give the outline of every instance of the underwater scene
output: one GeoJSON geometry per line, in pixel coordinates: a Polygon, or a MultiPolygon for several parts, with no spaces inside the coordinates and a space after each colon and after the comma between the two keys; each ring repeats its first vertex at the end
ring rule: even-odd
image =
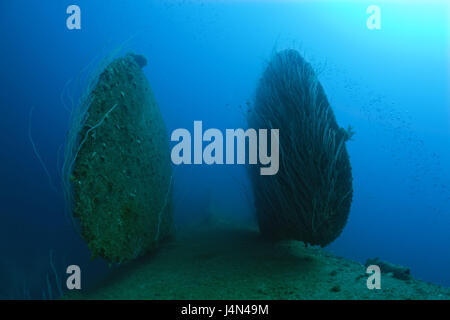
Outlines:
{"type": "Polygon", "coordinates": [[[450,1],[380,1],[108,0],[4,0],[0,2],[0,32],[3,44],[0,53],[0,300],[136,300],[450,300],[450,1]]]}

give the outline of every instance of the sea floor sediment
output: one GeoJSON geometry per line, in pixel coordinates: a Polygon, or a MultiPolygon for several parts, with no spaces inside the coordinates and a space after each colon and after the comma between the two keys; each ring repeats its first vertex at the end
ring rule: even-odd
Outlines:
{"type": "Polygon", "coordinates": [[[450,299],[450,288],[446,288],[414,279],[402,280],[382,274],[380,290],[368,290],[366,268],[361,264],[329,253],[323,249],[312,247],[305,247],[303,243],[295,241],[287,241],[275,243],[262,239],[258,231],[253,229],[224,227],[204,227],[179,232],[175,239],[166,243],[157,251],[134,262],[121,266],[103,281],[90,290],[69,293],[65,298],[74,299],[266,299],[450,299]]]}

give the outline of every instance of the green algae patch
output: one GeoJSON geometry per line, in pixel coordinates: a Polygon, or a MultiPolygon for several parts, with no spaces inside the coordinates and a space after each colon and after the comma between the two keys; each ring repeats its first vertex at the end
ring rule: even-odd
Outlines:
{"type": "Polygon", "coordinates": [[[142,70],[146,63],[145,57],[132,53],[111,62],[99,75],[97,82],[89,96],[89,104],[83,117],[83,122],[77,135],[74,151],[66,162],[73,165],[68,165],[73,215],[79,222],[81,233],[94,257],[100,256],[111,262],[122,262],[133,259],[155,248],[161,240],[170,235],[172,228],[172,177],[168,135],[160,111],[148,82],[142,70]]]}

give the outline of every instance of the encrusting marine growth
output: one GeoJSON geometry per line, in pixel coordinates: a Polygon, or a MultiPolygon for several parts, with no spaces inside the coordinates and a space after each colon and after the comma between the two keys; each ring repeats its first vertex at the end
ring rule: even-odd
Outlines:
{"type": "Polygon", "coordinates": [[[259,176],[257,166],[250,166],[249,171],[254,193],[257,218],[261,233],[273,239],[293,239],[302,241],[308,244],[325,246],[338,237],[346,224],[352,200],[352,175],[350,162],[345,143],[353,134],[350,127],[348,131],[339,127],[324,91],[312,68],[297,51],[289,49],[277,53],[269,63],[259,83],[256,93],[254,109],[248,116],[248,125],[253,128],[279,128],[280,168],[278,174],[271,176],[259,176]]]}
{"type": "Polygon", "coordinates": [[[172,191],[173,187],[168,135],[159,109],[147,80],[142,70],[146,63],[145,57],[130,53],[111,62],[99,75],[91,85],[73,117],[66,146],[63,173],[66,198],[69,202],[73,216],[78,219],[82,236],[86,241],[94,257],[100,256],[111,262],[122,262],[133,259],[156,247],[160,241],[170,235],[172,228],[172,191]]]}

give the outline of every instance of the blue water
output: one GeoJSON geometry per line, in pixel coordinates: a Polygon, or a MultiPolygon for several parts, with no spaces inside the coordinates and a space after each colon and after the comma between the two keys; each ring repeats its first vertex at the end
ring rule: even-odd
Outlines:
{"type": "MultiPolygon", "coordinates": [[[[450,287],[450,94],[450,5],[442,1],[409,2],[405,1],[381,2],[381,30],[368,30],[366,9],[371,2],[351,1],[334,3],[247,1],[110,1],[4,0],[0,3],[0,32],[2,45],[0,52],[0,253],[0,298],[41,298],[47,275],[52,276],[49,254],[54,251],[54,264],[62,278],[67,264],[79,264],[83,271],[83,284],[90,286],[109,273],[107,263],[100,260],[91,261],[87,247],[64,218],[64,205],[57,167],[58,149],[63,144],[69,121],[69,114],[61,102],[61,94],[67,81],[76,77],[86,65],[122,45],[148,57],[148,64],[144,71],[151,84],[170,134],[176,128],[193,129],[193,120],[202,120],[205,128],[245,128],[245,112],[247,101],[251,102],[261,72],[274,51],[290,47],[300,50],[317,71],[341,126],[352,125],[357,133],[348,145],[354,175],[354,199],[348,223],[342,234],[327,250],[361,262],[376,256],[394,263],[409,266],[414,277],[450,287]],[[66,7],[76,3],[82,11],[82,30],[66,29],[66,7]],[[30,111],[33,106],[31,132],[34,143],[51,176],[55,191],[34,152],[28,136],[30,111]]],[[[249,186],[243,166],[187,166],[178,168],[175,189],[177,227],[202,218],[212,201],[226,219],[246,219],[252,216],[252,206],[246,197],[249,186]]]]}

